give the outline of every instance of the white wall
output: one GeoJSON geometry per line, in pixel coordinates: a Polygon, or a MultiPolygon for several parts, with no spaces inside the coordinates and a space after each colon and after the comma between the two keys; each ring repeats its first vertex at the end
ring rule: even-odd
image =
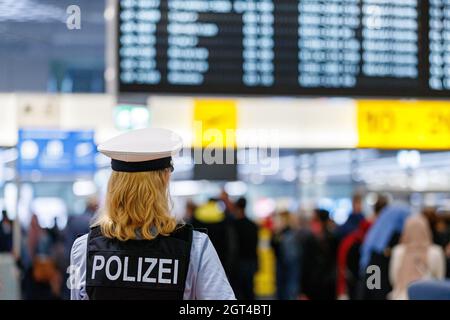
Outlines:
{"type": "MultiPolygon", "coordinates": [[[[265,138],[271,139],[270,144],[283,148],[351,148],[357,146],[357,127],[356,104],[352,99],[305,99],[283,98],[240,98],[235,100],[237,107],[237,142],[240,147],[260,145],[266,143],[265,138]],[[256,142],[245,139],[249,136],[259,136],[256,142]]],[[[17,128],[28,127],[72,129],[93,129],[96,133],[96,141],[101,142],[119,133],[114,124],[114,109],[116,102],[115,96],[103,94],[69,94],[55,95],[23,93],[19,94],[0,94],[0,146],[11,146],[17,144],[17,128]]],[[[173,130],[182,136],[186,147],[191,146],[193,139],[193,129],[194,99],[189,97],[166,97],[154,96],[148,99],[148,105],[150,109],[150,125],[154,127],[163,127],[173,130]]]]}
{"type": "Polygon", "coordinates": [[[17,111],[16,104],[16,98],[14,94],[0,94],[0,146],[14,146],[17,142],[17,132],[18,128],[16,118],[17,120],[16,111],[17,111]]]}
{"type": "Polygon", "coordinates": [[[64,94],[60,95],[46,94],[22,93],[14,93],[12,94],[0,94],[0,146],[14,146],[17,142],[18,128],[26,128],[90,129],[95,130],[95,136],[96,142],[100,142],[110,138],[119,133],[114,126],[114,116],[113,112],[115,104],[115,99],[112,95],[98,94],[64,94]]]}
{"type": "MultiPolygon", "coordinates": [[[[237,126],[238,130],[237,139],[238,146],[254,146],[249,144],[248,136],[261,134],[261,138],[267,135],[273,143],[276,139],[280,148],[351,148],[356,146],[358,138],[357,131],[357,120],[356,103],[350,99],[305,99],[283,98],[241,98],[235,99],[237,106],[237,126]]],[[[186,146],[190,146],[193,140],[192,129],[193,119],[194,99],[187,97],[172,97],[154,96],[147,101],[151,111],[151,124],[155,127],[164,127],[175,131],[182,136],[186,146]]],[[[255,143],[259,144],[265,142],[258,138],[255,143]]]]}

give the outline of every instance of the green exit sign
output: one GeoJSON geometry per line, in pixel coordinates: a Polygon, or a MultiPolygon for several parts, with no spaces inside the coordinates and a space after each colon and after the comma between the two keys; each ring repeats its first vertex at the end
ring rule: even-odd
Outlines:
{"type": "Polygon", "coordinates": [[[147,106],[139,105],[118,105],[114,111],[114,119],[115,127],[120,130],[128,130],[144,128],[148,127],[150,123],[150,112],[147,106]]]}

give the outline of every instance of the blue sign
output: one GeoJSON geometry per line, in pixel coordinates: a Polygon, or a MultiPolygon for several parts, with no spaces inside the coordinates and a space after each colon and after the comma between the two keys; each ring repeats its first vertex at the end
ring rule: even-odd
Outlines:
{"type": "Polygon", "coordinates": [[[18,164],[18,170],[21,175],[38,171],[43,174],[61,174],[65,175],[72,174],[89,174],[94,173],[97,168],[95,160],[97,154],[93,130],[72,131],[56,130],[31,130],[25,129],[19,131],[19,136],[18,149],[19,153],[18,164]]]}

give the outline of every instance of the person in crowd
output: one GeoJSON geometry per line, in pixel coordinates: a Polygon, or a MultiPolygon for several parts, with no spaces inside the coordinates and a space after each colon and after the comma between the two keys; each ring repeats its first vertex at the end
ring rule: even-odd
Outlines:
{"type": "Polygon", "coordinates": [[[443,248],[445,248],[446,264],[446,278],[449,279],[450,277],[450,243],[449,243],[443,248]]]}
{"type": "MultiPolygon", "coordinates": [[[[63,233],[64,237],[64,248],[65,268],[69,267],[70,263],[70,252],[73,244],[76,239],[80,236],[85,234],[89,232],[90,226],[96,213],[98,209],[99,202],[97,196],[90,196],[87,200],[85,209],[83,213],[79,215],[70,215],[65,229],[63,233]]],[[[66,300],[70,299],[70,290],[67,286],[63,286],[62,290],[63,294],[63,298],[66,300]]],[[[64,283],[66,283],[69,276],[69,272],[63,272],[64,276],[64,283]]]]}
{"type": "Polygon", "coordinates": [[[441,240],[442,247],[444,248],[447,263],[445,264],[447,265],[446,270],[446,278],[450,278],[450,216],[449,214],[441,213],[438,217],[438,223],[436,224],[436,228],[438,233],[441,240]]]}
{"type": "Polygon", "coordinates": [[[70,261],[67,260],[67,253],[65,243],[64,232],[59,228],[58,224],[58,220],[55,216],[53,227],[47,230],[52,244],[51,253],[51,257],[54,263],[59,277],[62,278],[58,280],[62,286],[54,292],[59,292],[59,299],[69,299],[68,290],[66,283],[68,274],[67,270],[70,261]]]}
{"type": "Polygon", "coordinates": [[[439,218],[437,214],[437,209],[438,208],[429,206],[424,208],[423,207],[422,214],[426,219],[426,220],[429,225],[432,235],[433,244],[434,243],[442,246],[444,241],[441,234],[438,229],[439,225],[439,218]]]}
{"type": "Polygon", "coordinates": [[[393,289],[388,298],[394,300],[404,300],[408,299],[408,286],[415,281],[420,280],[427,280],[431,279],[440,280],[445,277],[445,257],[443,249],[440,246],[433,244],[433,238],[431,229],[426,218],[420,215],[416,215],[407,219],[401,238],[400,243],[393,248],[389,267],[389,277],[393,289]]]}
{"type": "Polygon", "coordinates": [[[254,276],[258,268],[258,258],[257,254],[258,240],[258,226],[246,216],[246,209],[247,201],[243,196],[236,201],[234,205],[234,216],[235,214],[234,227],[236,232],[237,242],[239,245],[237,248],[237,261],[236,265],[233,269],[233,278],[232,285],[238,300],[254,300],[254,286],[253,284],[254,276]]]}
{"type": "Polygon", "coordinates": [[[334,222],[330,219],[330,215],[328,211],[324,209],[315,209],[313,218],[311,222],[311,236],[304,240],[302,259],[302,276],[301,280],[302,286],[302,294],[309,299],[314,300],[334,300],[336,292],[336,249],[335,226],[334,222]]]}
{"type": "Polygon", "coordinates": [[[446,258],[446,278],[450,278],[450,210],[446,207],[441,207],[436,210],[436,215],[437,219],[436,220],[435,229],[437,236],[438,241],[435,241],[435,243],[441,245],[444,250],[446,258]]]}
{"type": "Polygon", "coordinates": [[[13,252],[13,223],[9,218],[6,210],[2,210],[0,224],[0,300],[16,300],[20,298],[20,278],[17,276],[20,274],[18,268],[19,264],[18,257],[13,252]]]}
{"type": "Polygon", "coordinates": [[[310,219],[305,211],[300,210],[297,222],[298,228],[298,237],[299,245],[298,243],[299,253],[299,274],[298,281],[299,279],[298,288],[299,295],[298,298],[300,300],[308,300],[308,297],[304,294],[303,285],[303,275],[304,259],[306,250],[305,249],[309,241],[312,237],[312,233],[310,227],[310,219]]]}
{"type": "Polygon", "coordinates": [[[188,200],[186,203],[185,208],[184,221],[187,223],[192,223],[192,220],[194,216],[194,214],[197,208],[197,206],[192,200],[188,200]]]}
{"type": "Polygon", "coordinates": [[[12,251],[13,239],[13,224],[12,222],[9,218],[6,210],[2,210],[1,216],[0,227],[0,252],[10,252],[12,251]]]}
{"type": "Polygon", "coordinates": [[[230,198],[227,192],[223,189],[222,189],[219,196],[218,200],[222,202],[224,206],[224,211],[227,217],[229,217],[233,216],[233,211],[234,213],[236,209],[235,204],[230,198]]]}
{"type": "Polygon", "coordinates": [[[211,198],[205,203],[197,208],[191,221],[194,228],[207,230],[208,235],[212,243],[216,249],[222,264],[228,277],[231,278],[233,271],[233,266],[236,264],[238,243],[236,233],[233,222],[232,217],[226,214],[225,210],[225,206],[222,201],[215,198],[211,198]]]}
{"type": "Polygon", "coordinates": [[[86,207],[84,211],[81,215],[71,215],[68,220],[67,225],[64,231],[65,245],[66,251],[69,259],[70,254],[70,250],[76,238],[80,236],[89,232],[89,228],[93,218],[98,209],[98,199],[96,196],[92,196],[87,200],[86,207]]]}
{"type": "Polygon", "coordinates": [[[388,204],[388,200],[386,196],[379,194],[373,209],[374,213],[371,218],[362,220],[358,228],[343,239],[339,245],[338,249],[337,266],[337,295],[338,299],[343,300],[349,299],[354,300],[359,298],[360,294],[359,268],[360,252],[360,248],[368,231],[384,207],[388,204]]]}
{"type": "Polygon", "coordinates": [[[27,246],[27,252],[28,258],[31,263],[25,270],[23,285],[25,299],[30,300],[50,300],[59,299],[62,279],[61,275],[55,263],[54,254],[54,244],[48,230],[44,229],[39,225],[39,221],[37,216],[33,213],[31,220],[26,240],[27,246]]]}
{"type": "Polygon", "coordinates": [[[282,300],[292,300],[297,299],[299,292],[298,288],[300,267],[299,262],[299,241],[297,231],[292,224],[292,216],[290,212],[286,211],[282,211],[277,216],[275,228],[271,244],[274,250],[276,259],[276,275],[277,299],[282,300]]]}
{"type": "Polygon", "coordinates": [[[345,222],[345,223],[340,226],[336,229],[336,235],[338,242],[344,238],[352,232],[356,230],[359,226],[365,219],[363,211],[363,197],[360,193],[355,193],[352,198],[352,211],[345,222]]]}
{"type": "Polygon", "coordinates": [[[363,283],[366,284],[368,279],[373,273],[368,272],[368,266],[375,266],[379,268],[380,274],[379,289],[374,290],[365,285],[360,297],[364,300],[385,300],[388,294],[392,289],[389,279],[388,273],[389,269],[389,263],[392,249],[399,241],[403,229],[404,223],[410,213],[410,209],[403,205],[397,204],[393,204],[385,207],[381,212],[374,224],[370,229],[367,234],[361,248],[361,255],[359,267],[360,275],[363,283]]]}
{"type": "Polygon", "coordinates": [[[89,233],[76,239],[71,252],[71,263],[75,276],[71,291],[71,300],[137,299],[145,299],[188,300],[201,299],[233,300],[235,296],[213,245],[206,234],[193,229],[191,225],[179,223],[170,212],[169,182],[174,169],[172,157],[183,147],[181,137],[166,129],[147,128],[124,133],[98,146],[99,151],[111,158],[112,173],[108,183],[105,206],[92,225],[89,233]]]}

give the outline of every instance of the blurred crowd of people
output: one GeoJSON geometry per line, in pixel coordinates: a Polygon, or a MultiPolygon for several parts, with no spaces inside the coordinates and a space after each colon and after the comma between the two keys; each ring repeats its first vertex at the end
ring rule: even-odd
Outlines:
{"type": "MultiPolygon", "coordinates": [[[[408,299],[407,288],[412,282],[422,279],[439,279],[450,278],[450,218],[443,214],[438,214],[436,208],[426,207],[419,213],[413,214],[408,206],[388,202],[387,196],[379,194],[371,212],[364,212],[364,197],[360,194],[355,194],[352,199],[352,211],[344,224],[338,225],[333,221],[328,210],[316,208],[311,216],[282,210],[260,221],[250,220],[247,213],[247,200],[243,197],[233,200],[224,191],[218,196],[200,204],[187,201],[184,221],[199,229],[206,229],[223,265],[237,298],[247,300],[255,300],[255,275],[261,258],[258,254],[260,228],[266,228],[271,235],[270,246],[275,256],[275,268],[276,296],[265,298],[319,300],[350,299],[408,299]],[[373,281],[373,287],[367,284],[373,281]]],[[[65,229],[61,231],[56,226],[50,229],[41,228],[34,214],[28,229],[22,231],[20,254],[13,255],[13,223],[3,210],[0,225],[0,261],[4,252],[13,257],[20,275],[20,290],[22,299],[69,299],[69,292],[67,284],[70,248],[77,237],[88,232],[90,221],[98,209],[97,199],[93,198],[88,201],[84,214],[70,217],[65,229]]],[[[7,285],[0,282],[0,290],[7,285]]]]}
{"type": "Polygon", "coordinates": [[[257,253],[258,245],[258,227],[256,223],[249,219],[246,212],[247,206],[247,200],[242,197],[232,202],[227,193],[223,191],[218,198],[211,198],[205,203],[198,206],[189,200],[186,211],[185,222],[192,224],[196,229],[206,229],[209,237],[214,245],[237,299],[242,300],[255,300],[254,287],[254,277],[258,269],[258,257],[257,253]]]}
{"type": "MultiPolygon", "coordinates": [[[[13,246],[13,222],[8,217],[7,212],[3,209],[0,233],[0,260],[9,261],[5,259],[13,256],[18,274],[17,296],[2,292],[4,288],[0,287],[0,297],[30,300],[52,300],[69,299],[70,294],[67,282],[69,275],[67,271],[70,264],[70,251],[73,243],[78,236],[85,234],[89,231],[90,222],[98,208],[97,199],[93,197],[88,201],[85,212],[80,215],[70,216],[65,230],[58,230],[56,219],[53,228],[41,228],[37,215],[33,214],[27,229],[21,228],[20,245],[17,253],[13,246]]],[[[0,281],[5,278],[5,274],[0,274],[0,281]]],[[[14,287],[14,283],[10,281],[9,285],[14,287]]],[[[6,272],[6,267],[1,270],[6,272]]]]}
{"type": "Polygon", "coordinates": [[[364,212],[364,195],[357,193],[352,197],[352,209],[346,221],[341,225],[336,224],[327,210],[316,208],[311,216],[285,211],[275,212],[263,221],[252,222],[246,215],[246,200],[242,197],[235,202],[231,201],[226,193],[222,192],[220,196],[198,206],[191,202],[186,205],[186,220],[198,228],[206,228],[211,239],[217,250],[238,299],[254,299],[254,276],[258,269],[258,228],[269,228],[271,235],[271,245],[275,258],[275,266],[276,298],[282,300],[300,299],[317,300],[365,300],[408,299],[407,289],[409,285],[417,280],[430,279],[442,280],[450,277],[450,216],[438,213],[436,208],[426,207],[419,213],[415,213],[405,204],[389,203],[388,196],[379,193],[370,212],[364,212]]]}
{"type": "Polygon", "coordinates": [[[330,217],[330,213],[323,209],[316,209],[311,220],[300,219],[288,212],[277,213],[279,224],[274,230],[272,239],[277,261],[277,299],[302,299],[321,300],[342,299],[361,300],[408,299],[407,289],[409,285],[418,280],[432,279],[441,280],[450,277],[450,221],[446,215],[437,214],[436,208],[424,208],[421,213],[412,213],[409,207],[401,204],[389,203],[386,196],[379,194],[371,214],[363,213],[363,196],[356,193],[352,200],[352,211],[344,224],[336,225],[330,217]]]}

